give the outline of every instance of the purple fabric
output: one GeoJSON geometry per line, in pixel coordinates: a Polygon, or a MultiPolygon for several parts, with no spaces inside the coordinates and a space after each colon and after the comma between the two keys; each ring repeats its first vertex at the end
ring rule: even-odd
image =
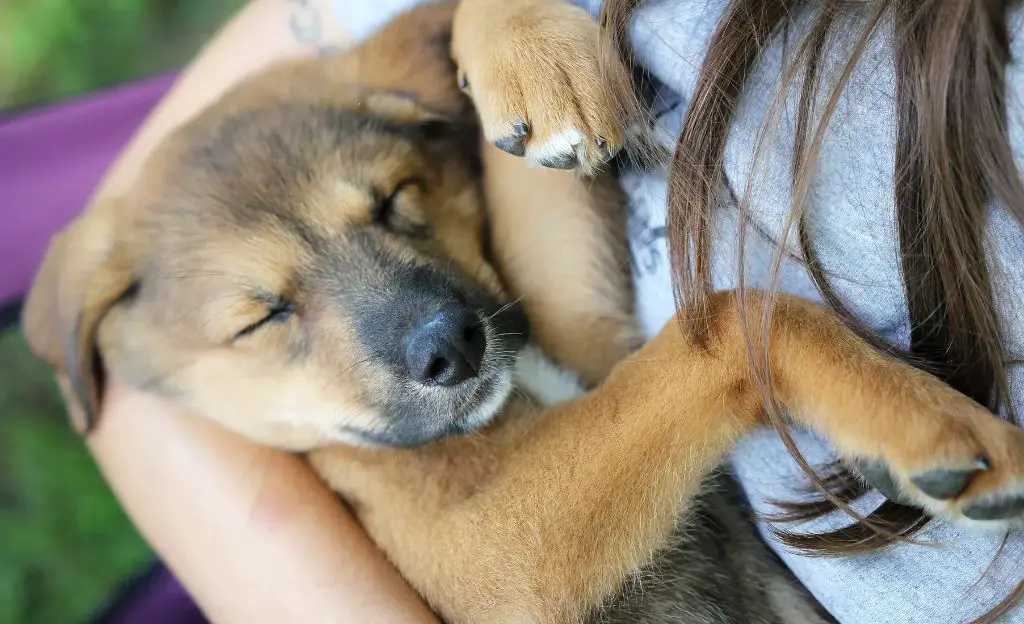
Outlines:
{"type": "Polygon", "coordinates": [[[107,168],[154,106],[173,84],[174,75],[164,75],[0,121],[0,304],[24,296],[52,236],[81,211],[107,168]]]}
{"type": "MultiPolygon", "coordinates": [[[[0,304],[21,298],[29,286],[52,236],[82,210],[106,170],[156,104],[168,91],[175,79],[175,75],[166,75],[124,86],[69,102],[0,120],[0,304]]],[[[116,599],[111,608],[97,620],[101,624],[208,624],[201,612],[170,572],[161,565],[116,599]]]]}
{"type": "Polygon", "coordinates": [[[143,580],[129,589],[126,594],[118,598],[112,607],[104,614],[95,620],[94,624],[208,624],[208,621],[169,571],[161,565],[145,576],[143,580]]]}

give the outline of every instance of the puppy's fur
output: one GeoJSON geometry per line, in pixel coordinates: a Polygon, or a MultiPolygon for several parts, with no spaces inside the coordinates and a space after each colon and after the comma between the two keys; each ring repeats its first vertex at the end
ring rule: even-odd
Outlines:
{"type": "Polygon", "coordinates": [[[453,17],[453,2],[426,6],[401,17],[356,50],[331,59],[288,63],[249,80],[173,135],[150,161],[136,189],[123,198],[95,207],[55,240],[26,306],[25,329],[33,349],[58,369],[73,417],[84,431],[97,413],[105,370],[179,402],[255,440],[308,453],[312,466],[352,504],[364,526],[417,590],[449,622],[754,622],[819,621],[812,602],[758,540],[733,482],[721,476],[708,479],[737,438],[762,423],[764,410],[742,330],[749,323],[754,341],[771,340],[775,389],[798,422],[830,438],[843,456],[880,465],[904,496],[950,519],[1000,527],[1012,520],[1024,485],[1024,434],[934,379],[875,353],[827,313],[799,299],[781,298],[767,332],[756,331],[765,300],[757,293],[722,293],[713,300],[709,343],[694,345],[673,325],[628,358],[637,337],[630,318],[621,204],[611,181],[528,167],[528,162],[596,171],[624,140],[595,79],[596,28],[580,9],[552,0],[465,0],[453,17]],[[438,333],[481,347],[467,369],[416,365],[422,336],[433,346],[438,333]],[[538,344],[566,369],[580,371],[583,384],[547,360],[538,344]],[[748,297],[749,320],[738,316],[736,296],[748,297]],[[551,45],[553,32],[577,47],[551,45]]]}

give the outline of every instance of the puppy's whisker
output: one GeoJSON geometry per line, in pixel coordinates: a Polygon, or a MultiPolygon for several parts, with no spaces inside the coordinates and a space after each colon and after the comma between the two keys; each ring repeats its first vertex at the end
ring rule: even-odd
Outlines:
{"type": "Polygon", "coordinates": [[[472,430],[463,435],[467,437],[474,439],[478,439],[485,442],[489,442],[492,438],[484,429],[477,428],[479,429],[472,430]]]}
{"type": "Polygon", "coordinates": [[[218,271],[181,271],[177,272],[172,272],[167,274],[155,276],[149,279],[172,280],[177,280],[192,279],[206,277],[219,277],[230,278],[237,283],[243,283],[242,279],[229,273],[218,271]]]}
{"type": "Polygon", "coordinates": [[[476,267],[473,272],[472,278],[474,282],[478,283],[482,282],[480,278],[482,273],[484,269],[484,265],[482,264],[476,267]]]}
{"type": "Polygon", "coordinates": [[[523,299],[522,295],[514,300],[502,306],[492,314],[485,318],[485,320],[489,321],[494,319],[495,317],[511,308],[523,299]]]}
{"type": "Polygon", "coordinates": [[[510,395],[511,397],[515,397],[527,401],[531,400],[529,396],[519,387],[514,387],[510,395]]]}
{"type": "Polygon", "coordinates": [[[325,390],[331,386],[336,382],[344,375],[357,367],[369,362],[371,358],[368,357],[361,360],[357,361],[346,367],[331,377],[331,379],[320,390],[325,390]]]}

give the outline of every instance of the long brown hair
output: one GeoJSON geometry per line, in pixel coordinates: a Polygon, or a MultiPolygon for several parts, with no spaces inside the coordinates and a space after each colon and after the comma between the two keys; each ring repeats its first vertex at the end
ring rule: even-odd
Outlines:
{"type": "MultiPolygon", "coordinates": [[[[699,341],[706,330],[704,311],[711,289],[710,249],[715,211],[722,207],[726,139],[748,76],[767,47],[784,39],[786,64],[776,100],[758,140],[756,155],[777,123],[790,88],[799,88],[789,228],[795,231],[805,263],[824,301],[868,342],[934,374],[998,414],[1013,418],[1005,351],[984,244],[988,206],[996,200],[1024,226],[1024,190],[1008,139],[1005,69],[1010,57],[1008,14],[1017,1],[1002,0],[729,0],[709,44],[669,168],[668,231],[677,305],[686,309],[685,328],[699,341]],[[852,314],[829,284],[802,218],[824,137],[849,78],[875,36],[892,35],[895,65],[897,141],[894,179],[900,255],[911,326],[909,349],[900,352],[872,332],[852,314]],[[819,66],[824,52],[846,56],[840,72],[826,74],[819,66]],[[810,25],[794,43],[788,37],[798,15],[811,18],[810,25]]],[[[930,519],[920,510],[888,501],[865,518],[854,514],[848,504],[867,491],[841,464],[815,471],[799,452],[775,402],[764,351],[750,350],[772,418],[789,450],[822,495],[819,500],[779,503],[782,512],[773,518],[773,529],[782,541],[813,555],[842,555],[878,549],[920,531],[930,519]],[[856,518],[849,526],[824,534],[797,534],[778,524],[821,516],[842,509],[856,518]]],[[[632,16],[645,0],[606,0],[602,14],[606,74],[617,93],[623,119],[632,124],[644,116],[636,70],[628,76],[618,71],[622,59],[635,70],[627,36],[632,16]]],[[[1024,582],[977,622],[990,622],[1013,609],[1024,595],[1024,582]]],[[[750,184],[737,198],[742,220],[748,219],[750,184]]],[[[776,288],[784,253],[780,243],[769,290],[776,288]]]]}

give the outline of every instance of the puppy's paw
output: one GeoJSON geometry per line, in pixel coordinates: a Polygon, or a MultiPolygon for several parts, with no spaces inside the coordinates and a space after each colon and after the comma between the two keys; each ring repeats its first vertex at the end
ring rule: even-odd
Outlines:
{"type": "Polygon", "coordinates": [[[907,431],[905,435],[882,442],[882,456],[860,457],[847,461],[870,484],[891,500],[920,507],[937,517],[942,517],[969,528],[1003,530],[1024,526],[1024,430],[999,419],[957,394],[948,401],[927,401],[931,406],[942,405],[942,409],[909,420],[928,424],[907,431]]]}
{"type": "Polygon", "coordinates": [[[456,19],[453,41],[453,55],[459,67],[459,85],[475,102],[487,140],[499,148],[541,166],[560,169],[577,169],[586,174],[592,173],[611,159],[623,145],[625,133],[617,117],[615,103],[599,67],[599,27],[586,11],[562,0],[531,0],[506,4],[476,0],[464,0],[456,19]]]}

